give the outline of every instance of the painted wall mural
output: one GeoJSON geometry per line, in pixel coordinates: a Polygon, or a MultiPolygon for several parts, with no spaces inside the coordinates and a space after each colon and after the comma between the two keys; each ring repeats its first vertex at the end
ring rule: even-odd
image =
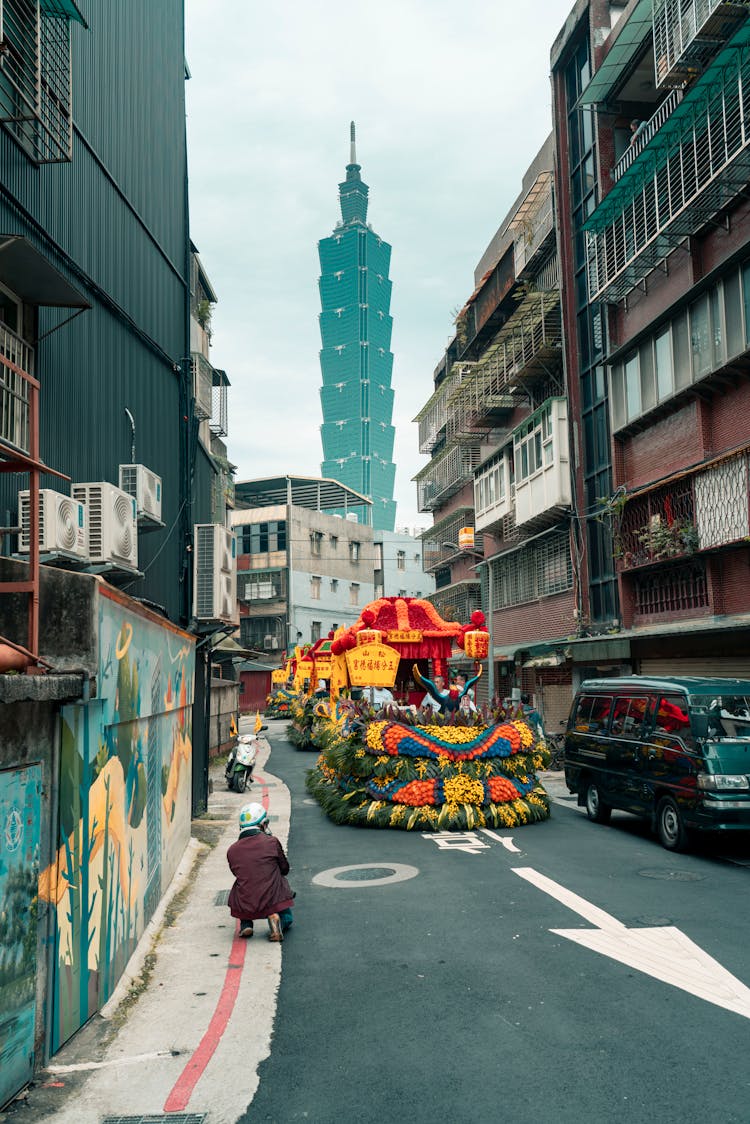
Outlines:
{"type": "Polygon", "coordinates": [[[56,938],[52,1051],[56,1050],[108,1000],[175,870],[190,837],[194,642],[186,633],[130,609],[128,599],[104,590],[99,597],[99,668],[97,697],[87,704],[65,707],[62,715],[58,860],[40,876],[40,894],[56,911],[56,938]]]}

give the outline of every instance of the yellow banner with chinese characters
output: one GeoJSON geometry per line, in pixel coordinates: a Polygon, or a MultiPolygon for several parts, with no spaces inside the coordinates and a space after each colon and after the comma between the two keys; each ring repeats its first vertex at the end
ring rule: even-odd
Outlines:
{"type": "Polygon", "coordinates": [[[315,674],[318,679],[323,678],[327,680],[331,678],[332,662],[330,655],[326,655],[322,657],[315,657],[314,661],[315,669],[315,674]]]}
{"type": "Polygon", "coordinates": [[[349,684],[346,657],[342,654],[340,655],[333,655],[331,663],[332,665],[331,670],[329,691],[331,699],[335,700],[339,695],[349,684]]]}
{"type": "Polygon", "coordinates": [[[346,652],[346,659],[350,682],[355,686],[392,687],[394,685],[401,655],[394,649],[383,643],[373,643],[359,646],[346,652]]]}
{"type": "Polygon", "coordinates": [[[387,632],[386,637],[387,641],[391,642],[406,643],[421,643],[423,638],[421,630],[394,629],[387,632]]]}

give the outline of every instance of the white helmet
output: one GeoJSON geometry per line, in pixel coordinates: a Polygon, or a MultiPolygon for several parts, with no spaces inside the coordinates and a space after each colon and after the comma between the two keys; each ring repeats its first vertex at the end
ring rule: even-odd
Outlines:
{"type": "Polygon", "coordinates": [[[244,805],[241,809],[239,815],[239,822],[240,830],[243,830],[254,827],[260,827],[267,820],[268,816],[267,812],[263,806],[256,802],[244,805]]]}

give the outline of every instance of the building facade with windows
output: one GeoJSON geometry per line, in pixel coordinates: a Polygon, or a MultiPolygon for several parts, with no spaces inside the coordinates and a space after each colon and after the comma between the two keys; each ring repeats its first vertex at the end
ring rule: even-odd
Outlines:
{"type": "Polygon", "coordinates": [[[359,521],[357,513],[368,501],[335,481],[302,477],[284,477],[236,483],[236,508],[232,514],[238,560],[237,589],[241,645],[246,648],[263,651],[281,661],[282,654],[300,644],[313,643],[337,627],[357,621],[363,606],[374,598],[375,552],[372,527],[359,521]],[[330,507],[347,511],[346,516],[328,514],[330,507]]]}
{"type": "Polygon", "coordinates": [[[572,408],[581,435],[576,480],[585,587],[590,607],[588,633],[573,646],[578,664],[601,670],[741,675],[748,671],[749,550],[750,358],[750,147],[745,90],[750,70],[750,24],[746,5],[681,5],[671,0],[632,0],[626,7],[579,3],[552,50],[567,356],[572,408]]]}
{"type": "Polygon", "coordinates": [[[469,620],[473,609],[482,608],[491,624],[493,655],[491,671],[480,684],[480,694],[489,690],[503,698],[513,684],[531,691],[546,720],[555,724],[569,703],[571,676],[565,641],[574,630],[577,615],[570,519],[571,498],[569,422],[562,356],[559,271],[555,237],[552,138],[548,139],[523,177],[523,188],[484,253],[475,272],[475,288],[457,319],[457,331],[434,375],[434,392],[418,415],[420,450],[430,455],[430,461],[416,476],[419,510],[432,512],[434,525],[423,533],[426,569],[435,574],[436,590],[432,599],[445,619],[469,620]]]}
{"type": "Polygon", "coordinates": [[[194,259],[189,236],[185,120],[184,3],[100,5],[87,0],[4,0],[0,81],[0,468],[0,643],[18,666],[50,674],[0,674],[0,809],[21,808],[28,831],[11,864],[0,862],[0,897],[9,909],[0,942],[0,959],[14,977],[5,979],[5,1033],[0,1036],[0,1104],[9,1100],[51,1054],[107,1002],[172,877],[190,837],[191,814],[205,808],[207,777],[205,645],[199,649],[194,611],[194,524],[226,526],[225,514],[212,504],[218,472],[212,447],[213,401],[199,411],[191,352],[194,259]]]}
{"type": "Polygon", "coordinates": [[[392,596],[428,598],[436,591],[434,575],[425,571],[423,560],[423,543],[421,539],[404,532],[375,531],[374,536],[374,582],[376,598],[392,596]]]}
{"type": "Polygon", "coordinates": [[[319,281],[322,385],[320,393],[323,418],[321,433],[323,452],[321,473],[368,497],[373,502],[358,512],[362,521],[371,520],[374,528],[393,531],[395,519],[393,448],[394,444],[391,334],[392,320],[390,313],[391,283],[389,276],[391,247],[377,235],[367,221],[369,186],[362,181],[356,156],[354,130],[352,122],[350,161],[346,168],[346,180],[338,186],[342,218],[331,235],[318,243],[321,274],[319,281]]]}

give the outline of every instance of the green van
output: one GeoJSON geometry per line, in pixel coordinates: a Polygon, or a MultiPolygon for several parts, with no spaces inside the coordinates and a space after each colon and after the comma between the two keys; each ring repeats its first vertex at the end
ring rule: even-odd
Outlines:
{"type": "Polygon", "coordinates": [[[663,846],[676,851],[686,848],[689,830],[750,830],[750,680],[689,677],[662,678],[634,676],[584,681],[575,695],[565,735],[565,779],[569,791],[577,794],[591,821],[607,823],[614,808],[649,818],[663,846]]]}

